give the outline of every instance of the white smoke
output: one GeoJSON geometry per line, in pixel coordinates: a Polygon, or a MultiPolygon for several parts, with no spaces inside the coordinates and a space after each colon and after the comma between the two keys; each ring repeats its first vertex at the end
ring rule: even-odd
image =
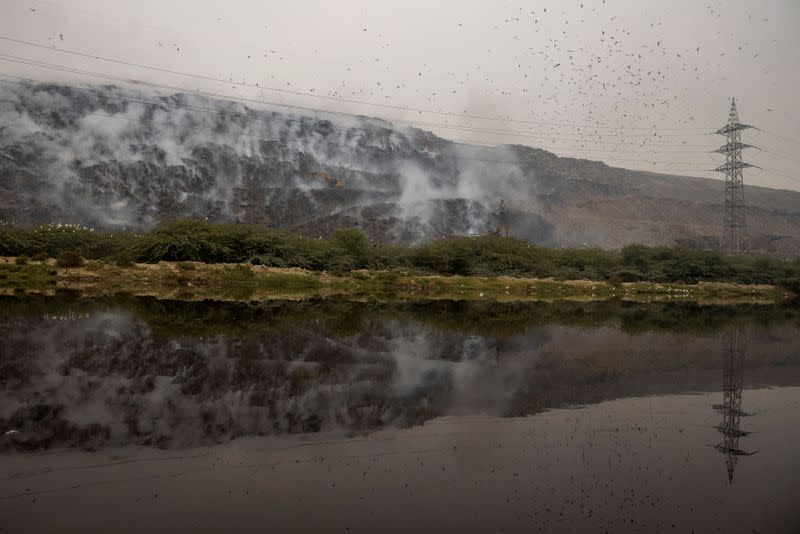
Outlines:
{"type": "Polygon", "coordinates": [[[435,219],[443,215],[441,201],[462,200],[461,222],[454,233],[478,233],[487,230],[486,214],[492,212],[501,198],[512,200],[521,209],[536,212],[533,177],[523,172],[512,149],[475,147],[450,143],[408,127],[396,128],[382,120],[352,116],[303,115],[252,110],[240,103],[216,100],[193,94],[165,96],[108,86],[88,88],[0,83],[0,152],[34,150],[20,166],[34,167],[48,186],[32,194],[39,203],[88,220],[63,221],[137,226],[153,224],[157,219],[151,199],[170,197],[179,207],[194,202],[221,207],[223,216],[233,219],[235,191],[252,180],[304,193],[314,205],[313,191],[331,187],[322,180],[309,179],[308,172],[322,170],[344,177],[346,190],[364,192],[360,197],[348,197],[348,204],[334,208],[354,215],[374,201],[367,192],[386,194],[396,207],[385,214],[422,230],[431,228],[435,219]],[[174,169],[159,181],[123,174],[136,164],[151,170],[174,169]],[[211,161],[198,161],[197,151],[209,148],[211,161]],[[104,202],[92,202],[92,193],[103,193],[104,202]],[[272,171],[281,163],[294,171],[272,171]],[[213,182],[198,190],[195,181],[213,182]],[[314,168],[303,168],[302,161],[313,162],[314,168]]]}

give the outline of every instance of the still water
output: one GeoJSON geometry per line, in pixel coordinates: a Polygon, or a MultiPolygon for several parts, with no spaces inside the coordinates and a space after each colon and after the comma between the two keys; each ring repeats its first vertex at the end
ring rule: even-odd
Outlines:
{"type": "Polygon", "coordinates": [[[62,293],[54,297],[0,297],[0,527],[10,531],[165,531],[237,529],[283,531],[370,532],[382,531],[503,532],[800,532],[800,415],[800,309],[796,306],[700,306],[689,303],[393,303],[312,301],[255,303],[184,302],[124,297],[89,299],[62,293]]]}

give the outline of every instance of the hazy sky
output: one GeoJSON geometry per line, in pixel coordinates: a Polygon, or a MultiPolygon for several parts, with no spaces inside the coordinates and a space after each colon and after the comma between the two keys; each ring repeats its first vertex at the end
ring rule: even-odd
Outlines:
{"type": "Polygon", "coordinates": [[[519,143],[549,149],[556,153],[602,160],[617,166],[699,176],[722,177],[705,171],[722,164],[723,156],[707,152],[724,141],[706,133],[725,125],[731,95],[737,98],[742,121],[760,127],[764,132],[746,131],[742,140],[767,150],[746,152],[747,159],[765,168],[745,171],[745,184],[800,189],[800,113],[795,97],[800,94],[800,1],[678,0],[594,0],[532,1],[471,0],[337,1],[203,0],[0,0],[0,36],[107,58],[228,81],[205,80],[44,49],[0,38],[0,73],[47,81],[110,83],[104,74],[176,87],[313,108],[342,111],[413,122],[444,137],[483,144],[519,143]],[[7,56],[95,72],[93,77],[10,61],[7,56]],[[336,99],[356,100],[379,105],[348,103],[336,99]]]}

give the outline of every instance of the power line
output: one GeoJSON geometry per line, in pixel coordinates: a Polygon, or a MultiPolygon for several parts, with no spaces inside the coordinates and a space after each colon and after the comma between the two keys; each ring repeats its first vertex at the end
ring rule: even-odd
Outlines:
{"type": "MultiPolygon", "coordinates": [[[[275,118],[268,118],[261,116],[236,112],[215,110],[171,103],[168,107],[164,102],[157,103],[129,98],[124,99],[105,94],[106,98],[123,102],[135,102],[164,109],[169,108],[187,109],[225,115],[238,115],[243,117],[258,118],[265,120],[278,120],[275,118]]],[[[697,165],[705,168],[707,166],[701,163],[656,161],[644,158],[616,158],[612,155],[619,152],[618,150],[604,151],[594,149],[594,152],[609,154],[613,156],[604,158],[609,161],[621,161],[652,165],[658,164],[675,165],[697,165]]],[[[449,155],[443,155],[442,158],[460,160],[469,160],[500,164],[518,164],[518,161],[505,161],[449,155]]],[[[656,169],[642,170],[641,172],[673,173],[678,172],[689,172],[693,173],[706,172],[706,169],[695,168],[697,169],[656,169]]],[[[568,157],[586,159],[582,157],[584,153],[591,150],[573,146],[571,147],[547,147],[551,149],[566,150],[580,150],[582,154],[563,154],[559,157],[568,157]]],[[[88,113],[114,119],[118,118],[134,122],[140,121],[99,113],[88,113]]],[[[257,138],[268,141],[280,141],[276,139],[267,138],[252,134],[242,133],[240,135],[257,138]]],[[[76,87],[73,89],[104,94],[98,89],[92,90],[76,87]]],[[[379,147],[361,146],[360,148],[364,149],[385,151],[379,147]]],[[[159,84],[145,84],[173,89],[180,89],[159,84]]],[[[352,147],[335,143],[326,143],[330,145],[348,148],[352,147]]],[[[14,78],[44,83],[39,81],[10,75],[14,78]]],[[[20,85],[30,85],[6,80],[0,80],[6,83],[14,83],[20,85]]],[[[52,66],[58,70],[73,70],[66,68],[62,68],[58,66],[52,66]]],[[[484,148],[495,148],[490,146],[472,144],[484,148]]],[[[631,146],[631,143],[615,143],[631,146]]],[[[119,77],[107,76],[112,79],[119,79],[119,77]]],[[[665,151],[664,154],[674,153],[671,151],[665,151]]],[[[91,73],[100,76],[104,76],[99,73],[91,73]]],[[[172,126],[171,122],[163,124],[172,126]]],[[[768,172],[780,173],[771,170],[768,172]]],[[[685,145],[672,145],[680,147],[685,145]]]]}
{"type": "Polygon", "coordinates": [[[757,128],[756,131],[779,138],[794,144],[800,144],[800,139],[790,137],[775,133],[774,132],[757,128]]]}
{"type": "Polygon", "coordinates": [[[796,176],[792,176],[790,175],[784,174],[776,170],[767,167],[762,169],[763,170],[772,174],[791,180],[797,180],[799,184],[800,182],[800,175],[796,176]]]}
{"type": "MultiPolygon", "coordinates": [[[[131,97],[120,98],[100,89],[87,89],[77,87],[73,88],[90,93],[101,93],[106,99],[129,103],[133,102],[165,109],[171,108],[182,109],[215,114],[223,116],[238,116],[250,119],[257,119],[267,122],[284,120],[273,117],[265,117],[255,112],[245,113],[230,111],[224,111],[172,102],[168,106],[165,102],[156,103],[131,97]]],[[[649,148],[656,146],[684,147],[687,145],[651,145],[646,148],[641,145],[634,145],[630,143],[621,143],[601,142],[600,144],[622,145],[630,147],[638,153],[642,150],[650,150],[650,153],[658,153],[649,148]]],[[[555,149],[580,150],[584,152],[607,153],[616,153],[623,152],[618,149],[610,150],[586,149],[575,146],[549,146],[546,148],[555,149]]],[[[15,82],[8,80],[0,80],[0,82],[26,86],[31,86],[30,84],[15,82]]],[[[40,83],[44,83],[36,80],[11,75],[15,78],[40,83]]],[[[545,137],[546,140],[557,140],[572,141],[574,140],[545,137]]],[[[692,151],[689,153],[707,154],[709,152],[701,151],[692,151]]],[[[681,151],[663,151],[664,154],[677,153],[681,151]]],[[[342,128],[333,127],[341,132],[342,128]]]]}
{"type": "MultiPolygon", "coordinates": [[[[186,88],[179,87],[122,77],[114,75],[51,64],[4,54],[0,54],[0,60],[24,64],[87,76],[113,80],[182,92],[187,92],[186,88]]],[[[355,116],[348,113],[291,105],[244,97],[230,96],[224,94],[194,90],[189,90],[191,94],[233,101],[255,103],[283,108],[298,109],[308,112],[329,114],[351,118],[355,116]]],[[[619,141],[615,142],[603,141],[594,141],[594,144],[634,146],[643,146],[684,147],[687,143],[679,144],[657,143],[638,143],[619,141]]],[[[466,127],[434,123],[419,123],[414,121],[399,119],[392,119],[396,122],[400,122],[416,126],[434,126],[457,130],[471,131],[466,127]]],[[[579,139],[560,138],[556,137],[528,135],[517,132],[511,132],[512,136],[551,140],[570,141],[582,141],[579,139]]],[[[481,131],[479,128],[473,131],[481,131]]],[[[648,135],[647,139],[651,139],[648,135]]]]}
{"type": "MultiPolygon", "coordinates": [[[[460,125],[454,125],[443,123],[434,123],[415,121],[400,121],[410,123],[419,126],[433,127],[458,130],[471,131],[501,135],[517,136],[522,137],[537,137],[526,132],[517,130],[507,130],[480,128],[460,125]]],[[[588,137],[610,137],[614,138],[631,137],[639,139],[644,138],[646,139],[668,137],[706,136],[711,134],[707,133],[671,134],[661,134],[652,136],[641,134],[580,133],[575,134],[560,132],[555,132],[556,135],[563,136],[567,135],[576,136],[574,140],[579,141],[588,137]]],[[[537,132],[541,134],[545,134],[548,132],[537,132]]],[[[632,141],[627,144],[634,144],[632,141]]]]}
{"type": "Polygon", "coordinates": [[[365,105],[403,111],[410,111],[445,116],[494,121],[510,122],[543,126],[561,126],[573,128],[601,128],[615,130],[676,131],[692,131],[709,130],[713,128],[656,128],[640,127],[617,127],[593,125],[580,125],[567,123],[547,122],[465,114],[381,103],[310,93],[288,89],[264,86],[257,84],[227,80],[210,76],[184,72],[111,58],[41,44],[5,36],[0,36],[2,40],[19,44],[62,53],[159,72],[251,88],[301,96],[365,105]]]}
{"type": "MultiPolygon", "coordinates": [[[[701,167],[706,167],[706,165],[699,163],[658,161],[642,158],[617,158],[612,156],[604,159],[611,161],[621,161],[652,165],[660,164],[671,165],[697,165],[701,167]]],[[[506,165],[519,165],[519,160],[499,160],[451,155],[441,155],[440,159],[479,161],[487,163],[506,165]]],[[[160,124],[171,126],[175,124],[150,120],[145,121],[96,112],[85,112],[89,114],[114,119],[120,119],[135,123],[160,124]]],[[[641,172],[656,172],[669,174],[677,172],[689,172],[693,173],[706,172],[705,168],[681,169],[650,169],[641,172]]],[[[279,141],[278,139],[268,138],[257,135],[241,132],[240,135],[268,141],[279,141]]],[[[563,154],[559,157],[564,157],[585,159],[582,154],[563,154]]],[[[160,107],[168,107],[161,104],[143,101],[135,101],[137,102],[160,107]]],[[[361,149],[385,151],[379,147],[361,146],[361,149]]],[[[327,142],[326,145],[347,148],[351,147],[337,143],[327,142]]],[[[225,114],[225,111],[205,110],[215,113],[225,114]]],[[[109,97],[119,101],[126,101],[120,98],[109,97]]],[[[492,147],[477,145],[488,149],[492,147]]],[[[5,100],[10,103],[16,103],[15,101],[5,100]]],[[[573,150],[575,147],[567,147],[573,150]]],[[[179,108],[184,106],[174,106],[179,108]]]]}
{"type": "Polygon", "coordinates": [[[762,149],[763,152],[794,162],[800,164],[800,160],[796,159],[788,154],[774,149],[762,149]]]}
{"type": "MultiPolygon", "coordinates": [[[[137,124],[151,125],[156,124],[173,127],[176,124],[150,119],[136,119],[103,113],[95,112],[82,112],[86,115],[103,117],[118,120],[122,120],[137,124]]],[[[458,160],[479,161],[489,163],[509,165],[518,165],[521,163],[517,160],[494,160],[447,154],[443,154],[433,159],[447,159],[458,160]]],[[[668,165],[679,164],[678,162],[671,162],[640,159],[608,158],[613,161],[626,161],[653,164],[666,164],[668,165]]],[[[256,134],[251,134],[244,132],[238,132],[237,135],[249,137],[265,141],[281,142],[280,139],[264,137],[256,134]]],[[[368,150],[374,150],[386,152],[383,148],[364,145],[357,148],[368,150]]],[[[327,141],[323,144],[327,146],[335,146],[343,148],[352,148],[350,146],[327,141]]],[[[18,102],[8,99],[0,99],[0,102],[13,103],[18,102]]],[[[482,148],[490,149],[495,147],[479,145],[482,148]]],[[[203,128],[207,130],[214,130],[211,128],[203,128]]],[[[570,154],[562,157],[572,157],[570,154]]],[[[685,162],[680,164],[686,165],[688,163],[685,162]]],[[[192,128],[198,129],[196,125],[192,128]]],[[[700,171],[703,169],[696,169],[700,171]]]]}

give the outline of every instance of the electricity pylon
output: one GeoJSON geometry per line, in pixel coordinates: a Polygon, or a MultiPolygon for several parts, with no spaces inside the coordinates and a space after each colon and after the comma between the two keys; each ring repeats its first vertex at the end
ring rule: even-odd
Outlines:
{"type": "Polygon", "coordinates": [[[714,447],[726,456],[726,467],[729,484],[733,484],[734,472],[740,456],[748,456],[756,453],[741,450],[739,446],[739,439],[750,433],[741,429],[741,418],[750,415],[742,410],[742,395],[744,363],[746,351],[747,337],[746,331],[733,327],[723,338],[722,348],[723,360],[723,403],[713,405],[714,410],[723,416],[723,420],[721,424],[715,427],[723,436],[723,441],[714,447]]]}
{"type": "Polygon", "coordinates": [[[723,249],[730,254],[739,254],[744,253],[748,250],[747,229],[743,183],[743,174],[742,169],[755,166],[748,163],[742,162],[742,149],[752,147],[741,143],[741,131],[753,127],[740,123],[736,106],[735,97],[731,102],[728,124],[715,132],[726,137],[726,143],[714,152],[725,154],[726,158],[725,164],[713,170],[725,173],[725,191],[722,245],[723,249]]]}

